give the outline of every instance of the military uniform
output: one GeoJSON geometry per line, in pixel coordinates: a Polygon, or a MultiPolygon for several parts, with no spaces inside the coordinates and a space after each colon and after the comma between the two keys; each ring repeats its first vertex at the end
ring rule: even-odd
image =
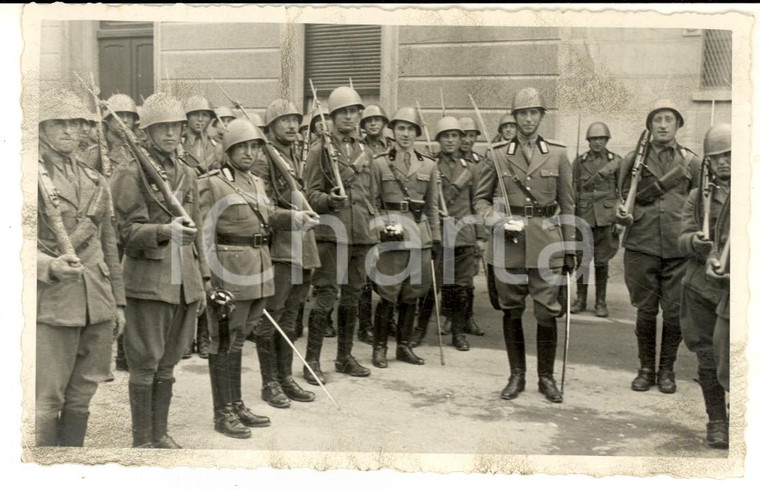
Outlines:
{"type": "MultiPolygon", "coordinates": [[[[721,284],[722,292],[720,299],[716,307],[716,322],[713,334],[714,355],[716,363],[717,377],[720,384],[727,392],[730,387],[730,283],[727,281],[721,284]]],[[[717,259],[730,240],[730,190],[720,211],[715,227],[715,247],[712,256],[717,259]]],[[[730,275],[730,262],[726,268],[726,273],[730,275]]]]}
{"type": "MultiPolygon", "coordinates": [[[[593,242],[593,258],[595,270],[597,316],[606,316],[606,288],[609,272],[608,263],[615,255],[619,247],[619,237],[615,229],[615,209],[621,201],[618,187],[622,157],[605,149],[601,154],[590,150],[582,154],[573,163],[573,180],[576,198],[576,216],[590,226],[592,236],[585,239],[593,242]]],[[[572,312],[576,313],[585,309],[589,274],[589,266],[581,266],[581,271],[578,275],[578,299],[572,312]]],[[[578,253],[579,262],[583,264],[583,250],[578,253]]],[[[579,233],[578,240],[583,241],[579,233]]]]}
{"type": "Polygon", "coordinates": [[[125,306],[124,290],[114,234],[111,196],[105,178],[79,161],[72,160],[71,155],[58,152],[44,142],[40,142],[40,167],[46,170],[54,187],[63,223],[82,266],[82,275],[74,281],[61,281],[50,266],[61,253],[50,225],[50,212],[38,201],[36,357],[35,410],[36,442],[37,446],[82,446],[87,428],[90,401],[102,381],[108,376],[117,306],[125,306]]]}
{"type": "MultiPolygon", "coordinates": [[[[636,328],[639,357],[641,363],[640,378],[647,382],[637,386],[636,391],[647,390],[654,382],[657,321],[658,309],[663,310],[663,327],[658,379],[667,385],[665,392],[676,391],[673,369],[681,339],[680,312],[681,285],[686,265],[686,255],[678,246],[682,212],[689,192],[697,185],[699,170],[699,159],[694,153],[674,142],[667,146],[658,148],[652,145],[641,173],[633,215],[633,223],[627,229],[623,237],[625,278],[632,305],[637,309],[636,328]],[[663,192],[659,191],[653,192],[665,175],[670,173],[670,188],[663,192]],[[679,176],[674,179],[672,171],[679,176]]],[[[622,195],[627,195],[630,184],[630,172],[635,156],[633,152],[626,156],[622,170],[622,195]]]]}
{"type": "Polygon", "coordinates": [[[553,381],[553,371],[557,340],[556,318],[562,314],[558,298],[559,288],[558,283],[549,282],[542,274],[554,275],[558,282],[565,255],[573,254],[573,250],[565,250],[561,243],[575,240],[574,226],[559,221],[561,215],[572,216],[575,210],[571,168],[564,145],[535,135],[531,139],[516,138],[493,146],[499,156],[488,154],[483,165],[475,197],[475,208],[484,216],[486,224],[494,227],[490,237],[485,259],[488,265],[488,277],[489,293],[493,306],[504,311],[503,329],[512,373],[509,384],[505,390],[512,392],[512,396],[502,395],[506,399],[514,398],[524,387],[525,365],[525,351],[521,317],[525,307],[525,297],[530,294],[534,302],[534,314],[537,320],[537,340],[539,388],[552,402],[560,402],[562,398],[553,381]],[[503,203],[493,158],[499,158],[503,181],[513,216],[523,219],[525,229],[513,240],[506,238],[503,228],[503,203]],[[539,257],[549,246],[556,251],[548,256],[539,257]],[[501,211],[497,202],[501,200],[501,211]],[[511,386],[514,380],[517,388],[511,386]]]}
{"type": "Polygon", "coordinates": [[[223,153],[222,146],[213,139],[209,137],[206,131],[198,134],[188,130],[182,141],[184,161],[193,168],[200,174],[218,168],[223,158],[223,153]]]}
{"type": "MultiPolygon", "coordinates": [[[[126,295],[129,299],[126,310],[127,324],[124,334],[126,355],[130,368],[130,398],[133,420],[133,442],[135,446],[155,445],[159,447],[175,447],[176,443],[167,435],[168,415],[174,381],[173,370],[180,359],[195,326],[198,304],[205,294],[203,280],[208,274],[200,232],[194,241],[180,247],[162,238],[161,230],[169,226],[173,216],[163,195],[137,163],[117,167],[111,181],[112,192],[119,197],[115,202],[118,228],[124,250],[123,266],[126,295]]],[[[167,174],[168,184],[195,223],[201,223],[196,172],[173,154],[167,154],[152,146],[147,150],[153,159],[167,174]]],[[[163,94],[155,94],[146,100],[143,110],[143,119],[149,119],[145,114],[154,111],[153,119],[161,119],[159,112],[171,107],[173,99],[163,94]]],[[[180,121],[185,115],[180,111],[170,119],[180,121]]],[[[145,121],[146,126],[162,121],[145,121]]]]}
{"type": "MultiPolygon", "coordinates": [[[[330,203],[330,192],[335,185],[331,173],[328,154],[323,140],[315,141],[310,148],[305,171],[306,195],[314,211],[319,214],[321,223],[315,230],[321,268],[315,271],[312,281],[314,287],[315,303],[309,317],[309,336],[306,361],[318,369],[323,335],[328,320],[328,316],[337,298],[340,284],[340,301],[338,309],[338,358],[335,366],[342,373],[347,363],[352,364],[356,362],[351,355],[353,331],[356,318],[358,301],[362,287],[366,284],[365,258],[371,247],[379,241],[379,232],[369,224],[378,214],[375,201],[378,191],[373,176],[373,158],[371,152],[358,138],[356,134],[344,134],[334,129],[328,136],[337,153],[338,167],[347,195],[347,202],[344,207],[334,208],[330,203]],[[338,270],[338,256],[342,257],[345,250],[348,257],[347,269],[338,270]]],[[[370,373],[363,368],[356,371],[365,377],[370,373]]],[[[311,374],[305,371],[306,380],[311,381],[311,374]]]]}

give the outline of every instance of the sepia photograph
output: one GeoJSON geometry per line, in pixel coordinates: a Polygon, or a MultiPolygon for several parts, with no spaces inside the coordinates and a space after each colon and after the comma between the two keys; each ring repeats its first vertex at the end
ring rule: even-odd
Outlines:
{"type": "Polygon", "coordinates": [[[701,14],[643,12],[475,9],[461,7],[341,6],[123,6],[25,5],[22,18],[23,290],[21,460],[26,464],[299,469],[504,474],[666,475],[683,478],[740,478],[746,471],[748,408],[747,328],[749,240],[752,15],[736,12],[701,14]]]}

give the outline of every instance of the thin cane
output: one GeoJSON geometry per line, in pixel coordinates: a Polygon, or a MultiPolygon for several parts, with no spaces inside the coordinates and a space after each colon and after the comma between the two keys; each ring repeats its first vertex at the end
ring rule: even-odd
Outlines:
{"type": "Polygon", "coordinates": [[[568,350],[569,346],[571,314],[570,295],[570,273],[567,271],[566,276],[567,281],[566,304],[565,336],[564,342],[563,357],[560,392],[564,395],[564,387],[568,350]]]}
{"type": "Polygon", "coordinates": [[[439,345],[441,365],[445,365],[442,340],[442,335],[440,318],[439,307],[439,299],[437,293],[437,286],[436,281],[434,261],[431,259],[430,263],[431,267],[434,300],[435,304],[435,309],[437,329],[439,341],[439,345]]]}

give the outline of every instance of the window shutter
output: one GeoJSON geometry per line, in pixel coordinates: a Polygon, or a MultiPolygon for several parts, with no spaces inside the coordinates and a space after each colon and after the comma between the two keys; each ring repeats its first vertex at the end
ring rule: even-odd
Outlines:
{"type": "Polygon", "coordinates": [[[381,67],[381,26],[306,24],[305,29],[305,97],[311,99],[311,93],[308,81],[312,80],[319,91],[320,98],[326,97],[329,92],[339,86],[348,86],[350,77],[357,92],[362,95],[378,95],[380,91],[381,67]]]}

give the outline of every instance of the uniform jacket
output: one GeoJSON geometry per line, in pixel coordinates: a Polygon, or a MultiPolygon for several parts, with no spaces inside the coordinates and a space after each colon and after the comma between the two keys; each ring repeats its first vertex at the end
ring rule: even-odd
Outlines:
{"type": "MultiPolygon", "coordinates": [[[[713,250],[714,256],[719,259],[721,253],[728,243],[730,239],[730,189],[728,194],[725,198],[725,203],[721,208],[716,221],[714,237],[716,246],[713,250]]],[[[730,285],[722,283],[720,285],[723,291],[722,297],[717,306],[716,312],[719,317],[726,319],[730,319],[730,285]]],[[[726,267],[726,271],[730,273],[730,259],[726,267]]]]}
{"type": "MultiPolygon", "coordinates": [[[[173,218],[162,194],[136,162],[116,168],[111,180],[112,193],[116,196],[115,205],[118,229],[124,249],[123,270],[127,297],[159,301],[180,305],[180,293],[182,288],[186,304],[199,301],[204,293],[203,278],[208,276],[201,235],[197,234],[194,242],[181,247],[181,284],[172,284],[172,253],[177,247],[169,240],[159,241],[158,230],[161,225],[169,224],[173,218]]],[[[152,149],[148,151],[156,163],[174,172],[169,178],[169,187],[181,197],[182,205],[199,228],[201,226],[198,191],[195,171],[175,156],[160,155],[152,149]]]]}
{"type": "Polygon", "coordinates": [[[373,169],[375,165],[371,151],[353,135],[344,135],[335,130],[329,136],[337,153],[339,171],[348,197],[346,207],[335,210],[330,207],[330,191],[334,186],[328,154],[321,138],[313,143],[310,148],[305,171],[306,196],[314,211],[322,216],[333,216],[339,219],[345,227],[345,232],[337,236],[335,231],[324,223],[315,228],[316,240],[341,243],[370,245],[379,242],[379,228],[370,229],[370,221],[377,216],[376,201],[379,192],[373,169]]]}
{"type": "MultiPolygon", "coordinates": [[[[695,255],[692,245],[692,239],[702,228],[703,213],[700,209],[695,214],[695,206],[698,206],[698,199],[701,189],[695,188],[690,193],[683,210],[680,235],[678,239],[678,243],[682,253],[689,256],[683,281],[683,285],[693,290],[709,301],[717,305],[724,288],[718,283],[706,278],[706,258],[695,255]]],[[[715,241],[716,233],[716,224],[722,208],[728,199],[728,192],[716,190],[712,194],[710,206],[710,237],[715,241]]]]}
{"type": "MultiPolygon", "coordinates": [[[[136,161],[136,158],[127,144],[120,140],[118,142],[108,145],[108,155],[113,173],[120,164],[136,161]]],[[[100,145],[96,144],[89,147],[84,154],[84,163],[102,174],[102,160],[101,156],[100,145]]]]}
{"type": "MultiPolygon", "coordinates": [[[[680,258],[686,255],[677,244],[681,228],[681,217],[689,192],[698,185],[700,166],[700,158],[688,149],[676,144],[673,161],[663,172],[657,152],[651,147],[646,160],[647,168],[642,168],[638,187],[639,191],[652,184],[656,179],[661,178],[672,169],[679,165],[685,166],[687,176],[679,180],[676,185],[650,204],[643,205],[637,202],[634,204],[633,224],[627,228],[623,241],[624,248],[668,259],[673,258],[680,258]]],[[[630,173],[636,154],[632,152],[625,157],[621,175],[621,196],[627,196],[630,185],[630,173]]]]}
{"type": "Polygon", "coordinates": [[[573,178],[576,200],[576,215],[587,222],[592,227],[612,226],[615,222],[615,212],[618,205],[621,201],[618,186],[622,157],[605,149],[601,155],[591,151],[585,152],[573,162],[573,178]]]}
{"type": "Polygon", "coordinates": [[[188,130],[187,134],[183,137],[182,142],[183,151],[182,157],[185,162],[193,168],[198,169],[198,173],[204,173],[219,167],[223,158],[223,151],[222,146],[209,137],[206,130],[197,137],[188,130]],[[197,147],[195,143],[198,138],[201,144],[197,147]]]}
{"type": "MultiPolygon", "coordinates": [[[[314,231],[310,229],[306,231],[274,230],[270,247],[271,258],[273,262],[282,262],[291,263],[303,269],[315,269],[321,266],[314,231]]],[[[266,194],[275,205],[288,210],[292,209],[291,191],[287,183],[277,170],[275,166],[266,155],[255,163],[252,171],[263,183],[266,194]]],[[[297,182],[301,182],[302,170],[293,145],[289,146],[283,145],[273,139],[272,144],[285,162],[292,170],[297,182]]],[[[299,187],[303,192],[303,185],[299,187]]]]}
{"type": "Polygon", "coordinates": [[[371,138],[367,136],[363,139],[363,143],[369,148],[374,155],[381,153],[386,152],[392,148],[395,140],[392,138],[381,135],[379,138],[371,138]]]}
{"type": "Polygon", "coordinates": [[[38,196],[37,287],[37,322],[55,326],[81,327],[114,319],[116,315],[116,306],[125,306],[124,284],[116,247],[111,196],[106,178],[79,161],[74,161],[52,150],[43,143],[40,149],[41,160],[39,165],[44,165],[57,192],[60,212],[67,232],[84,269],[82,277],[74,282],[61,282],[50,276],[50,264],[54,258],[60,255],[53,232],[48,225],[49,221],[47,210],[38,196]],[[80,234],[81,240],[76,239],[78,227],[87,225],[91,221],[94,228],[92,233],[80,234]],[[66,166],[73,177],[70,181],[63,173],[66,166]]]}
{"type": "MultiPolygon", "coordinates": [[[[558,205],[557,215],[574,216],[575,204],[572,182],[572,170],[563,144],[543,139],[539,135],[531,162],[527,162],[517,139],[493,145],[497,153],[509,202],[512,207],[523,207],[530,204],[530,199],[511,178],[513,172],[538,200],[540,206],[558,205]]],[[[564,249],[559,243],[575,241],[575,229],[571,224],[560,226],[559,216],[525,218],[525,229],[515,244],[512,240],[505,240],[500,229],[490,233],[486,259],[487,263],[508,268],[538,268],[539,253],[547,246],[558,247],[549,260],[549,268],[562,267],[564,254],[573,254],[574,250],[564,249]],[[495,240],[499,240],[500,263],[495,262],[495,240]]],[[[484,216],[486,225],[502,227],[503,223],[503,203],[494,208],[494,199],[502,200],[493,158],[489,151],[480,169],[480,177],[475,196],[475,209],[484,216]]]]}
{"type": "MultiPolygon", "coordinates": [[[[394,148],[387,152],[376,155],[376,179],[380,184],[381,195],[380,197],[381,207],[388,203],[399,203],[405,201],[405,196],[399,184],[404,185],[411,200],[425,201],[424,212],[419,223],[417,223],[421,248],[430,248],[433,241],[441,241],[440,224],[440,219],[438,207],[437,167],[434,160],[415,151],[411,157],[408,171],[404,172],[404,165],[396,156],[396,149],[394,148]]],[[[387,213],[402,215],[414,222],[414,217],[411,211],[404,212],[396,210],[392,210],[387,213]]],[[[404,241],[410,239],[409,231],[404,229],[404,241]]]]}
{"type": "MultiPolygon", "coordinates": [[[[451,247],[476,246],[478,240],[487,240],[487,233],[482,223],[476,223],[460,224],[459,220],[466,217],[473,218],[477,213],[474,206],[474,199],[479,173],[477,167],[463,158],[459,154],[451,155],[439,154],[437,165],[441,180],[441,185],[449,217],[449,223],[461,228],[458,232],[453,243],[447,241],[444,246],[451,247]]],[[[454,238],[452,234],[447,240],[454,238]]]]}
{"type": "Polygon", "coordinates": [[[470,151],[466,152],[462,152],[462,157],[468,162],[473,163],[477,167],[484,159],[484,157],[471,149],[470,151]]]}
{"type": "Polygon", "coordinates": [[[210,244],[209,255],[213,286],[223,288],[231,292],[237,300],[251,300],[269,297],[274,294],[273,270],[269,247],[265,245],[258,247],[243,245],[221,245],[216,243],[216,235],[229,235],[253,240],[254,234],[268,235],[270,231],[289,229],[292,212],[274,207],[272,201],[267,197],[264,182],[253,174],[238,171],[226,162],[220,168],[198,178],[200,191],[202,215],[204,219],[203,231],[205,243],[210,244]],[[206,220],[212,207],[223,198],[229,199],[229,204],[218,217],[215,226],[211,219],[206,220]],[[222,267],[217,269],[215,261],[222,267]]]}

